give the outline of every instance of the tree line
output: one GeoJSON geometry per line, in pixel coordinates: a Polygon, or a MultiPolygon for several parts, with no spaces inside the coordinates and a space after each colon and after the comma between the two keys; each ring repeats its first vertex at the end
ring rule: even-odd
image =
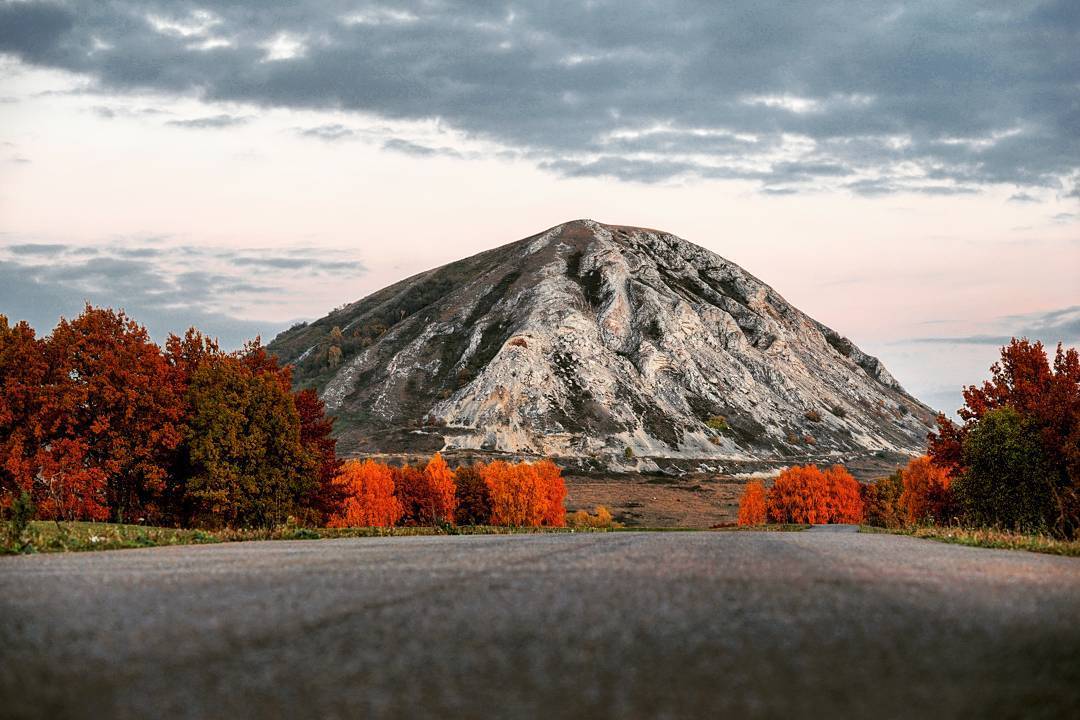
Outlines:
{"type": "Polygon", "coordinates": [[[1080,535],[1080,357],[1075,349],[1057,347],[1052,363],[1042,343],[1014,339],[1001,350],[1001,359],[991,367],[991,377],[981,385],[966,387],[958,424],[941,414],[937,419],[937,430],[929,435],[928,455],[911,460],[904,469],[859,487],[857,504],[849,485],[827,476],[838,468],[822,472],[812,466],[784,470],[768,490],[760,483],[748,484],[740,504],[739,523],[752,525],[767,522],[860,522],[892,528],[922,524],[955,525],[993,528],[1072,539],[1080,535]],[[838,520],[830,507],[843,506],[852,510],[848,520],[838,520]]]}
{"type": "Polygon", "coordinates": [[[75,320],[62,319],[50,335],[40,338],[25,321],[13,325],[0,314],[0,508],[31,506],[40,519],[113,521],[189,527],[270,527],[291,520],[300,524],[336,526],[457,523],[515,525],[565,525],[562,502],[566,492],[559,468],[549,461],[513,464],[498,462],[450,469],[438,454],[422,468],[338,460],[332,421],[314,390],[293,391],[291,369],[280,365],[256,340],[236,352],[227,352],[194,328],[181,336],[170,335],[162,348],[151,340],[146,329],[119,311],[87,305],[75,320]]]}
{"type": "Polygon", "coordinates": [[[566,489],[559,467],[548,459],[533,463],[509,463],[501,461],[463,465],[452,471],[437,452],[423,468],[409,466],[393,467],[370,459],[347,461],[333,482],[343,500],[329,518],[328,526],[335,527],[456,524],[461,525],[544,526],[561,527],[566,525],[565,499],[566,489]]]}

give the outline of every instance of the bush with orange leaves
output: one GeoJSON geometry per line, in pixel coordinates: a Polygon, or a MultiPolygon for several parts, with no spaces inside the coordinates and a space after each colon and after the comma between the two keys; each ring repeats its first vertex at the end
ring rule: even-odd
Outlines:
{"type": "Polygon", "coordinates": [[[544,493],[545,500],[542,521],[544,525],[555,527],[564,527],[566,523],[566,513],[564,502],[567,492],[564,480],[561,475],[561,469],[549,459],[545,459],[533,465],[544,493]]]}
{"type": "Polygon", "coordinates": [[[551,462],[509,464],[502,461],[496,461],[480,468],[481,474],[489,490],[491,507],[491,524],[509,526],[564,526],[566,522],[563,501],[566,492],[559,468],[551,462]]]}
{"type": "Polygon", "coordinates": [[[818,524],[835,523],[859,523],[863,515],[863,504],[858,483],[844,467],[837,465],[823,471],[814,465],[791,467],[781,472],[766,496],[766,514],[769,522],[818,524]]]}
{"type": "Polygon", "coordinates": [[[389,527],[395,525],[402,516],[402,505],[394,494],[395,487],[390,468],[385,465],[368,459],[362,463],[355,460],[345,463],[333,482],[344,497],[339,511],[331,515],[327,527],[389,527]]]}
{"type": "Polygon", "coordinates": [[[948,470],[933,464],[928,455],[911,460],[901,473],[903,488],[900,498],[900,505],[908,523],[915,524],[930,522],[946,525],[955,514],[950,474],[948,470]]]}
{"type": "Polygon", "coordinates": [[[743,526],[751,526],[762,525],[766,523],[766,493],[762,481],[754,481],[747,484],[740,500],[738,518],[738,525],[743,526]]]}
{"type": "Polygon", "coordinates": [[[452,520],[457,503],[454,475],[440,455],[436,453],[422,470],[407,465],[401,468],[392,469],[398,497],[402,503],[403,511],[402,523],[410,525],[431,525],[452,520]]]}

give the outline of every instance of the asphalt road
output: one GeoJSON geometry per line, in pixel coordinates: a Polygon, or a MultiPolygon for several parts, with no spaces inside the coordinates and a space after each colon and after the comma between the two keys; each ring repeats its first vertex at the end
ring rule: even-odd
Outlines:
{"type": "Polygon", "coordinates": [[[425,537],[253,543],[0,558],[0,715],[7,717],[421,718],[426,717],[715,717],[728,711],[743,716],[822,717],[1075,717],[1080,715],[1080,560],[1023,553],[967,548],[896,536],[827,532],[784,533],[682,532],[511,536],[425,537]]]}

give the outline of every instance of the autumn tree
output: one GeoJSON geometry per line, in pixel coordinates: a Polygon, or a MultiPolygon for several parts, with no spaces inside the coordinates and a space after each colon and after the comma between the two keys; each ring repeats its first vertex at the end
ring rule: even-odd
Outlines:
{"type": "Polygon", "coordinates": [[[827,522],[828,515],[822,491],[823,478],[819,469],[813,465],[789,467],[780,473],[767,493],[766,506],[768,521],[776,523],[805,523],[814,524],[827,522]]]}
{"type": "MultiPolygon", "coordinates": [[[[1071,537],[1080,532],[1080,356],[1075,349],[1065,349],[1059,344],[1051,364],[1042,343],[1013,339],[1001,352],[1001,359],[991,367],[991,378],[980,385],[964,388],[964,407],[958,411],[962,424],[953,423],[943,415],[938,416],[938,430],[930,436],[929,455],[936,465],[950,469],[958,483],[976,465],[987,467],[988,458],[980,458],[979,451],[993,453],[995,447],[981,442],[969,444],[967,439],[989,413],[1005,408],[1015,411],[1023,428],[1022,432],[1003,414],[993,424],[993,432],[1006,432],[1027,442],[1038,444],[1039,448],[1027,448],[1023,454],[1045,463],[1045,474],[1051,481],[1046,508],[1040,515],[1051,518],[1048,529],[1060,536],[1071,537]]],[[[992,495],[1009,494],[1012,490],[998,491],[979,482],[965,484],[965,493],[980,487],[989,494],[984,499],[989,501],[992,495]]],[[[996,517],[993,522],[1004,522],[1005,517],[996,517]]]]}
{"type": "Polygon", "coordinates": [[[900,501],[903,490],[902,471],[897,471],[888,476],[879,478],[870,483],[861,486],[864,506],[864,520],[867,524],[879,527],[898,528],[906,524],[906,513],[900,501]]]}
{"type": "Polygon", "coordinates": [[[951,476],[949,471],[933,464],[928,456],[911,459],[901,473],[901,479],[903,488],[899,502],[904,514],[905,521],[910,524],[926,522],[948,523],[953,514],[953,505],[951,487],[951,476]]]}
{"type": "Polygon", "coordinates": [[[859,483],[843,466],[834,465],[821,472],[824,489],[824,502],[826,509],[826,523],[856,524],[862,522],[864,509],[859,483]]]}
{"type": "Polygon", "coordinates": [[[492,524],[507,526],[540,526],[544,520],[548,499],[535,468],[525,463],[514,465],[501,461],[496,461],[484,466],[481,471],[490,493],[492,510],[491,519],[492,524]]]}
{"type": "Polygon", "coordinates": [[[561,470],[551,459],[543,459],[533,465],[543,492],[545,500],[542,524],[553,527],[562,527],[566,525],[566,509],[564,503],[567,492],[566,486],[561,474],[561,470]]]}
{"type": "Polygon", "coordinates": [[[48,420],[41,415],[45,404],[44,388],[49,382],[50,369],[45,354],[45,346],[26,322],[19,322],[12,326],[4,315],[0,314],[0,507],[8,507],[24,490],[34,496],[34,481],[38,474],[48,420]]]}
{"type": "Polygon", "coordinates": [[[456,502],[455,523],[459,525],[483,525],[490,523],[491,513],[491,501],[490,492],[482,476],[482,465],[462,465],[455,470],[456,502]]]}
{"type": "Polygon", "coordinates": [[[765,525],[766,520],[766,497],[764,485],[761,481],[752,481],[745,486],[744,491],[740,499],[738,517],[738,525],[743,526],[765,525]]]}
{"type": "Polygon", "coordinates": [[[423,508],[431,523],[452,521],[457,502],[454,475],[440,453],[436,453],[425,466],[424,475],[429,488],[430,506],[423,508]]]}
{"type": "MultiPolygon", "coordinates": [[[[181,435],[183,404],[171,380],[170,369],[159,347],[150,340],[146,330],[121,312],[87,306],[82,314],[72,321],[62,319],[47,341],[47,355],[55,368],[52,381],[45,389],[51,407],[45,411],[54,426],[49,428],[50,446],[64,439],[85,448],[85,453],[79,462],[104,474],[107,480],[106,496],[113,519],[158,519],[163,490],[181,435]]],[[[72,467],[72,462],[56,460],[54,468],[72,467]]]]}
{"type": "Polygon", "coordinates": [[[313,389],[305,389],[294,394],[294,402],[299,416],[300,426],[300,443],[315,460],[317,485],[307,503],[316,516],[316,520],[325,521],[340,504],[343,499],[339,491],[339,485],[333,481],[341,469],[341,464],[336,455],[336,440],[331,436],[334,418],[326,415],[324,403],[313,389]]]}
{"type": "Polygon", "coordinates": [[[245,353],[212,358],[192,374],[187,396],[191,414],[185,429],[185,448],[192,473],[185,486],[185,507],[200,523],[245,526],[271,526],[304,509],[305,499],[317,489],[316,460],[302,444],[300,434],[300,418],[288,386],[281,382],[283,374],[260,353],[253,359],[245,353]]]}
{"type": "Polygon", "coordinates": [[[819,524],[830,523],[859,523],[863,515],[862,498],[858,483],[845,468],[837,465],[822,471],[815,465],[790,467],[781,472],[766,495],[766,514],[770,522],[819,524]]]}
{"type": "Polygon", "coordinates": [[[392,527],[399,521],[402,515],[402,505],[394,493],[395,489],[392,472],[386,465],[368,459],[363,462],[352,460],[343,465],[333,481],[342,500],[340,506],[329,516],[328,527],[392,527]]]}

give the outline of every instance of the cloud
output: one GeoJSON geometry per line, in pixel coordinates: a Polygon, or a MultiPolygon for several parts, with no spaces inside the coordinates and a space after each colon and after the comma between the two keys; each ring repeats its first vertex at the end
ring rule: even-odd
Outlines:
{"type": "Polygon", "coordinates": [[[55,255],[60,254],[70,249],[70,246],[63,244],[41,243],[23,243],[6,246],[9,251],[18,255],[55,255]]]}
{"type": "Polygon", "coordinates": [[[165,124],[169,126],[190,129],[221,129],[246,124],[250,118],[225,114],[218,115],[182,120],[169,120],[165,124]]]}
{"type": "Polygon", "coordinates": [[[85,302],[124,309],[148,328],[157,340],[163,340],[169,332],[181,332],[193,325],[219,338],[226,347],[237,347],[259,333],[268,338],[290,325],[294,317],[258,322],[239,316],[238,306],[259,307],[268,301],[280,304],[306,291],[311,278],[355,278],[367,271],[362,262],[341,257],[342,252],[334,249],[304,248],[234,250],[183,245],[167,250],[155,244],[158,238],[151,236],[143,239],[123,239],[88,247],[57,243],[14,243],[0,246],[0,312],[11,318],[28,320],[40,333],[47,333],[61,316],[71,317],[80,313],[85,302]]]}
{"type": "Polygon", "coordinates": [[[438,156],[461,157],[460,153],[452,148],[442,147],[431,147],[400,138],[391,138],[382,143],[383,149],[389,150],[415,156],[425,157],[438,156]]]}
{"type": "MultiPolygon", "coordinates": [[[[968,193],[999,182],[1021,188],[1061,188],[1080,171],[1080,138],[1075,91],[1080,62],[1075,49],[1080,12],[1074,0],[1020,4],[1003,0],[905,4],[900,13],[879,4],[830,0],[796,5],[744,0],[727,3],[612,1],[513,5],[497,2],[401,0],[391,8],[341,1],[206,0],[194,6],[162,0],[71,0],[63,5],[26,0],[0,5],[0,49],[29,63],[83,74],[103,93],[150,92],[198,97],[206,102],[357,113],[404,121],[435,121],[466,136],[511,148],[554,172],[653,182],[679,177],[746,179],[774,189],[834,188],[868,196],[909,192],[934,195],[968,193]]],[[[228,127],[236,118],[221,116],[174,122],[183,127],[228,127]]],[[[438,148],[387,141],[388,150],[436,155],[438,148]]],[[[347,129],[328,126],[305,133],[326,140],[346,139],[347,129]]]]}
{"type": "Polygon", "coordinates": [[[353,138],[357,133],[352,129],[340,124],[327,124],[306,128],[299,128],[295,131],[301,136],[314,138],[330,142],[344,140],[353,138]]]}
{"type": "Polygon", "coordinates": [[[1009,202],[1017,203],[1021,204],[1038,203],[1039,199],[1035,196],[1029,193],[1023,192],[1012,194],[1008,199],[1009,202]]]}
{"type": "Polygon", "coordinates": [[[994,323],[1006,330],[999,333],[986,333],[957,336],[919,337],[904,341],[918,343],[961,345],[983,345],[1002,346],[1008,344],[1013,337],[1026,337],[1032,340],[1040,340],[1051,347],[1060,342],[1069,345],[1080,343],[1080,305],[1042,312],[1001,317],[994,323]]]}

